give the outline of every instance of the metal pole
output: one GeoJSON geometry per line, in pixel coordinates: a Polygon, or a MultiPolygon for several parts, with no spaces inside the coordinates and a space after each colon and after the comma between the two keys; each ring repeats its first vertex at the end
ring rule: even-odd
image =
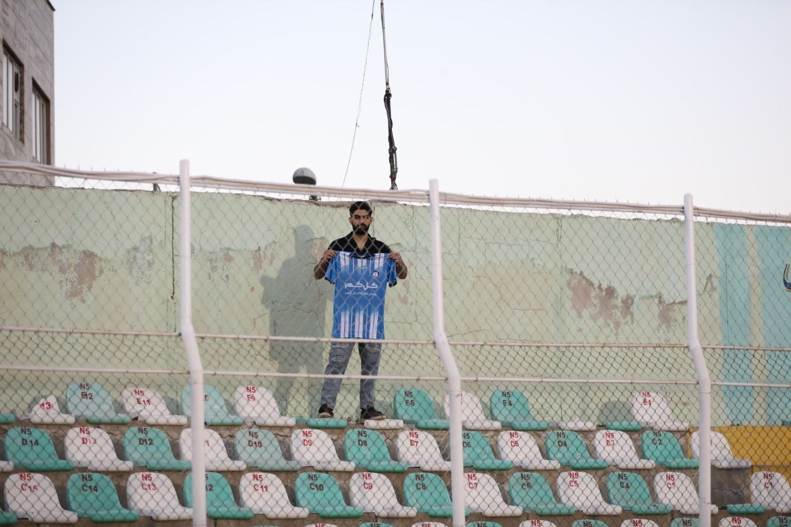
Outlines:
{"type": "Polygon", "coordinates": [[[461,382],[459,372],[445,332],[442,281],[442,274],[439,201],[438,183],[436,179],[431,179],[429,196],[430,200],[433,310],[434,314],[434,336],[443,366],[448,377],[448,389],[450,412],[450,430],[449,435],[451,458],[451,489],[452,493],[453,527],[465,527],[465,483],[463,459],[461,408],[461,382]]]}
{"type": "Polygon", "coordinates": [[[711,527],[711,433],[711,382],[699,338],[698,331],[696,295],[696,279],[694,217],[693,199],[691,194],[686,194],[684,198],[687,296],[687,313],[689,346],[698,378],[699,388],[699,460],[700,464],[699,475],[699,494],[700,498],[699,519],[699,527],[711,527]]]}
{"type": "Polygon", "coordinates": [[[207,527],[205,478],[204,407],[204,391],[203,370],[196,338],[191,318],[191,262],[190,179],[189,162],[183,159],[180,163],[180,253],[179,257],[180,269],[181,334],[190,374],[191,395],[192,463],[193,527],[207,527]]]}

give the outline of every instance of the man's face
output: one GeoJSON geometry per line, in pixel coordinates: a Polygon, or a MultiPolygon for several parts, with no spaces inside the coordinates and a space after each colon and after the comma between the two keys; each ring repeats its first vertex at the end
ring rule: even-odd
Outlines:
{"type": "Polygon", "coordinates": [[[373,220],[373,219],[369,212],[361,209],[354,212],[351,216],[349,220],[352,226],[353,232],[358,235],[362,235],[367,234],[369,228],[373,220]]]}

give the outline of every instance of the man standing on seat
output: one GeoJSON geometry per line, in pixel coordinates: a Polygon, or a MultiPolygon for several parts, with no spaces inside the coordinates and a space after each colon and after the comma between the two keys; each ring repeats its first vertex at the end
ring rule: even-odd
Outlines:
{"type": "MultiPolygon", "coordinates": [[[[325,278],[335,285],[332,338],[378,340],[384,339],[384,316],[385,294],[387,287],[395,285],[398,278],[406,279],[408,270],[399,253],[392,252],[389,246],[369,235],[368,231],[373,221],[370,203],[359,201],[351,204],[349,221],[353,231],[346,236],[333,241],[314,268],[314,279],[325,278]]],[[[330,349],[329,359],[324,375],[341,375],[345,373],[355,342],[333,342],[330,349]]],[[[360,383],[360,421],[385,419],[385,415],[374,408],[375,394],[375,379],[363,379],[360,383]]],[[[381,343],[367,342],[356,342],[361,360],[361,375],[377,376],[381,355],[381,343]]],[[[318,417],[329,418],[334,417],[334,408],[342,379],[330,378],[324,380],[318,417]]]]}

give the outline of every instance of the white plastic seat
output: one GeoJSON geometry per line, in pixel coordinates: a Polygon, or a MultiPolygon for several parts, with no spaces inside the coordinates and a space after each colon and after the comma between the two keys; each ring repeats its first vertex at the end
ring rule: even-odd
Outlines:
{"type": "Polygon", "coordinates": [[[78,516],[75,512],[64,510],[60,504],[54,484],[46,475],[34,473],[18,473],[7,476],[4,487],[4,497],[7,510],[20,518],[26,518],[32,523],[77,523],[78,516]]]}
{"type": "Polygon", "coordinates": [[[153,425],[177,425],[182,426],[188,424],[188,418],[183,415],[173,415],[167,407],[166,403],[159,393],[154,390],[147,388],[132,386],[123,390],[122,395],[123,404],[126,411],[132,417],[153,425]]]}
{"type": "Polygon", "coordinates": [[[762,505],[768,509],[772,509],[779,513],[791,513],[791,486],[786,478],[782,474],[775,472],[761,471],[754,473],[751,477],[751,494],[753,503],[762,505]]]}
{"type": "Polygon", "coordinates": [[[554,523],[547,520],[532,519],[530,520],[526,520],[520,523],[518,527],[558,527],[554,523]]]}
{"type": "Polygon", "coordinates": [[[99,428],[84,426],[69,429],[64,439],[66,459],[72,461],[77,466],[84,467],[93,471],[130,471],[134,468],[132,462],[119,459],[116,453],[111,439],[105,431],[99,428]]]}
{"type": "Polygon", "coordinates": [[[623,521],[620,525],[620,527],[659,527],[657,523],[651,520],[636,518],[628,519],[623,521]]]}
{"type": "MultiPolygon", "coordinates": [[[[693,483],[687,475],[676,472],[660,472],[654,476],[654,489],[657,501],[664,504],[671,505],[673,509],[685,514],[698,514],[699,510],[699,497],[693,483]]],[[[716,514],[718,509],[716,505],[711,505],[710,510],[711,514],[716,514]]]]}
{"type": "Polygon", "coordinates": [[[749,518],[738,516],[729,516],[721,519],[718,523],[718,527],[757,527],[755,522],[749,518]]]}
{"type": "MultiPolygon", "coordinates": [[[[463,427],[470,430],[501,430],[502,424],[498,421],[494,421],[490,420],[485,416],[480,399],[474,393],[462,391],[460,397],[460,408],[462,423],[463,427]]],[[[446,392],[443,402],[443,406],[446,418],[450,419],[450,395],[446,392]]]]}
{"type": "Polygon", "coordinates": [[[322,430],[308,429],[297,429],[292,432],[290,441],[292,458],[303,467],[312,467],[320,471],[344,471],[351,472],[356,468],[353,462],[340,460],[330,436],[322,430]]]}
{"type": "Polygon", "coordinates": [[[595,478],[588,473],[577,471],[568,471],[559,474],[557,481],[558,496],[562,503],[574,506],[578,510],[585,514],[600,515],[620,515],[623,507],[606,503],[603,498],[595,478]]]}
{"type": "Polygon", "coordinates": [[[293,426],[297,423],[295,418],[281,415],[277,402],[270,392],[265,387],[255,386],[238,386],[234,393],[235,409],[238,415],[245,419],[246,423],[261,426],[293,426]]]}
{"type": "Polygon", "coordinates": [[[72,424],[76,421],[73,415],[61,413],[59,407],[56,397],[51,395],[38,401],[31,411],[28,417],[31,423],[40,424],[72,424]]]}
{"type": "MultiPolygon", "coordinates": [[[[411,527],[446,527],[448,526],[443,523],[437,522],[419,522],[411,525],[411,527]]],[[[305,526],[308,527],[310,526],[305,526]]]]}
{"type": "Polygon", "coordinates": [[[492,477],[486,474],[472,472],[464,474],[466,483],[465,494],[465,505],[470,508],[472,512],[478,512],[487,517],[502,517],[519,516],[524,512],[521,507],[506,504],[503,498],[498,484],[492,477]]]}
{"type": "Polygon", "coordinates": [[[596,429],[596,425],[595,422],[582,420],[576,419],[578,420],[566,421],[555,421],[550,424],[563,430],[578,431],[592,431],[596,429]]]}
{"type": "Polygon", "coordinates": [[[366,513],[374,513],[377,517],[394,518],[411,518],[417,516],[417,509],[412,507],[406,507],[398,503],[395,491],[388,477],[382,474],[366,472],[352,474],[349,484],[349,493],[351,505],[362,508],[366,513]]]}
{"type": "Polygon", "coordinates": [[[659,430],[672,431],[686,431],[689,427],[689,423],[684,421],[677,420],[673,414],[663,395],[654,392],[645,391],[633,394],[632,403],[632,411],[634,419],[639,422],[642,426],[659,430]]]}
{"type": "Polygon", "coordinates": [[[597,457],[617,465],[620,469],[651,469],[655,467],[655,462],[651,460],[641,459],[637,454],[636,449],[630,437],[625,432],[609,430],[600,430],[595,434],[593,443],[597,457]]]}
{"type": "Polygon", "coordinates": [[[543,458],[538,445],[531,434],[526,432],[514,431],[502,431],[498,437],[498,450],[500,459],[511,461],[514,465],[525,469],[536,470],[555,470],[560,469],[561,465],[559,461],[555,460],[550,460],[543,458]]]}
{"type": "Polygon", "coordinates": [[[280,479],[275,474],[259,472],[245,473],[240,480],[239,491],[241,505],[250,509],[256,514],[262,514],[269,518],[286,519],[306,518],[309,514],[309,509],[292,505],[288,497],[285,487],[280,479]]]}
{"type": "Polygon", "coordinates": [[[396,441],[396,446],[398,461],[406,463],[411,467],[418,467],[422,470],[431,472],[438,471],[450,471],[450,462],[443,459],[441,452],[434,436],[428,432],[416,430],[406,430],[400,432],[396,441]]]}
{"type": "MultiPolygon", "coordinates": [[[[746,459],[736,459],[726,438],[720,432],[711,431],[711,464],[718,468],[725,469],[748,468],[752,466],[751,461],[746,459]]],[[[697,431],[692,433],[691,440],[691,445],[694,458],[699,459],[700,452],[699,437],[699,432],[697,431]]]]}
{"type": "Polygon", "coordinates": [[[179,501],[173,484],[164,474],[149,472],[139,472],[130,475],[126,487],[128,507],[142,515],[149,516],[158,521],[165,520],[188,520],[192,518],[192,508],[183,507],[179,501]]]}
{"type": "MultiPolygon", "coordinates": [[[[230,459],[227,452],[223,441],[217,432],[208,428],[204,428],[205,460],[205,469],[212,471],[236,471],[245,470],[247,467],[245,461],[234,460],[230,459]]],[[[181,431],[179,443],[180,455],[182,460],[192,461],[192,429],[188,428],[181,431]]]]}
{"type": "Polygon", "coordinates": [[[10,461],[0,460],[0,472],[9,472],[13,471],[13,466],[14,468],[13,462],[10,461]]]}

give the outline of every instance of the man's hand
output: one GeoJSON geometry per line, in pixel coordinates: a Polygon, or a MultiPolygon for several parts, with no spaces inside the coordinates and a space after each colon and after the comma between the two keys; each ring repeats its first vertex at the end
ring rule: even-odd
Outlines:
{"type": "Polygon", "coordinates": [[[395,262],[397,274],[398,278],[403,279],[407,277],[408,273],[408,269],[401,256],[399,252],[393,252],[388,254],[388,258],[395,262]]]}
{"type": "Polygon", "coordinates": [[[319,261],[314,268],[314,278],[318,280],[324,278],[330,261],[335,257],[336,251],[331,249],[327,249],[324,253],[319,261]]]}

